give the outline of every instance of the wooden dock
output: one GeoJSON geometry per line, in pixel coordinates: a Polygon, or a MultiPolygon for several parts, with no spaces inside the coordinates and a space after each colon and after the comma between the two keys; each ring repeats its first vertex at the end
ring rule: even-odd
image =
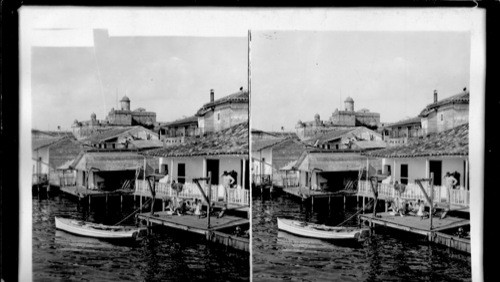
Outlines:
{"type": "Polygon", "coordinates": [[[443,219],[437,217],[433,217],[433,226],[431,230],[430,226],[429,219],[422,219],[418,216],[408,216],[392,215],[389,213],[385,212],[383,213],[377,213],[377,217],[373,217],[373,214],[362,214],[359,217],[362,222],[368,222],[370,227],[383,226],[426,236],[431,241],[453,248],[470,253],[470,240],[447,234],[442,232],[442,231],[470,225],[470,220],[448,216],[443,219]]]}
{"type": "Polygon", "coordinates": [[[102,197],[106,198],[107,203],[108,197],[115,196],[120,196],[120,201],[123,202],[123,196],[128,195],[132,195],[133,191],[128,189],[129,190],[117,189],[119,190],[108,191],[89,189],[84,188],[86,187],[80,186],[64,186],[60,187],[60,191],[65,193],[76,197],[80,200],[84,198],[88,198],[89,205],[91,202],[91,198],[98,198],[102,197]]]}
{"type": "Polygon", "coordinates": [[[311,199],[311,207],[314,208],[314,199],[323,198],[328,198],[328,204],[330,205],[331,198],[338,197],[344,197],[344,207],[345,205],[347,196],[354,196],[356,192],[355,191],[351,192],[341,191],[332,192],[319,190],[313,190],[303,187],[288,187],[283,189],[284,192],[293,196],[301,198],[302,200],[306,200],[311,199]]]}
{"type": "Polygon", "coordinates": [[[147,226],[153,226],[153,224],[204,235],[208,241],[220,243],[244,251],[249,251],[249,239],[221,232],[221,230],[238,226],[249,225],[249,220],[244,218],[234,216],[226,215],[220,218],[212,216],[210,218],[210,228],[207,227],[207,217],[201,218],[195,215],[184,215],[180,216],[176,215],[170,215],[166,212],[157,212],[153,215],[150,213],[142,213],[137,215],[137,219],[146,221],[147,226]]]}

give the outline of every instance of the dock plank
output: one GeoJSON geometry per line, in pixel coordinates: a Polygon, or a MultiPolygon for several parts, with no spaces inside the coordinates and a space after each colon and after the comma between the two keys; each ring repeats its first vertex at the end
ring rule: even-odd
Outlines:
{"type": "Polygon", "coordinates": [[[194,215],[184,215],[180,216],[176,215],[170,215],[166,212],[154,212],[158,216],[153,216],[149,213],[143,213],[138,215],[138,218],[148,220],[153,223],[196,233],[201,234],[206,234],[207,231],[218,230],[225,228],[247,224],[249,223],[249,220],[244,218],[234,216],[226,215],[220,218],[215,217],[211,217],[210,222],[211,228],[207,229],[207,218],[200,218],[194,215]]]}
{"type": "Polygon", "coordinates": [[[412,229],[424,231],[426,234],[430,231],[438,231],[463,226],[470,224],[470,221],[465,219],[454,217],[448,216],[442,220],[438,217],[433,217],[433,229],[431,230],[428,218],[422,219],[418,216],[406,216],[402,217],[399,215],[392,215],[389,213],[376,213],[381,218],[374,218],[372,214],[364,214],[360,216],[362,220],[367,220],[372,221],[378,224],[389,226],[399,229],[412,229]]]}
{"type": "Polygon", "coordinates": [[[301,187],[290,187],[286,188],[283,188],[283,191],[288,194],[303,198],[311,198],[309,197],[320,198],[337,197],[342,196],[353,195],[356,193],[346,193],[332,192],[317,190],[312,190],[307,188],[301,187]]]}

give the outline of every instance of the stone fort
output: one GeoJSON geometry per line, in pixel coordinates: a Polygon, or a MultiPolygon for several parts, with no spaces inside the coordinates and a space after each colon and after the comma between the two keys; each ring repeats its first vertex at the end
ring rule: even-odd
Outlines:
{"type": "Polygon", "coordinates": [[[322,121],[319,114],[316,114],[313,121],[303,122],[299,120],[295,127],[297,135],[301,138],[318,134],[322,132],[343,128],[350,127],[363,126],[375,130],[380,126],[380,113],[371,112],[367,109],[362,109],[358,111],[354,111],[354,100],[348,96],[344,102],[345,110],[340,110],[336,109],[327,121],[322,121]]]}

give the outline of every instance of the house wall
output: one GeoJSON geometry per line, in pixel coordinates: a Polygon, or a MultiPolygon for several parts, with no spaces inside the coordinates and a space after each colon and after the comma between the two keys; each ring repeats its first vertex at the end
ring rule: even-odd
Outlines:
{"type": "Polygon", "coordinates": [[[272,166],[273,164],[273,152],[272,148],[268,148],[258,151],[253,151],[252,154],[252,174],[256,175],[265,174],[271,175],[273,172],[272,166]],[[260,161],[263,159],[261,158],[265,158],[265,162],[270,164],[271,165],[262,164],[260,161]]]}
{"type": "MultiPolygon", "coordinates": [[[[160,168],[162,168],[163,163],[168,165],[170,179],[178,180],[178,163],[184,163],[185,165],[186,182],[192,182],[194,178],[205,177],[206,173],[206,167],[205,160],[208,158],[202,157],[169,157],[163,158],[164,157],[158,159],[160,168]],[[173,168],[172,165],[172,160],[173,162],[173,168]]],[[[219,159],[219,172],[221,175],[224,171],[228,171],[235,170],[238,174],[238,185],[241,184],[239,180],[242,173],[240,162],[243,157],[231,157],[223,156],[225,157],[210,156],[209,159],[219,159]]],[[[221,178],[219,174],[219,181],[221,178]]]]}
{"type": "Polygon", "coordinates": [[[50,173],[49,172],[49,166],[47,165],[49,162],[49,147],[47,146],[48,147],[44,147],[37,150],[33,150],[32,153],[32,167],[33,173],[46,174],[50,173]],[[41,162],[37,168],[37,164],[38,165],[36,160],[38,160],[38,158],[41,158],[41,162]]]}
{"type": "Polygon", "coordinates": [[[408,169],[409,183],[415,181],[415,179],[424,178],[429,177],[429,169],[426,163],[427,160],[432,161],[442,161],[442,175],[438,177],[443,178],[446,172],[454,172],[456,171],[460,173],[460,184],[462,187],[465,182],[464,160],[467,158],[461,157],[448,157],[446,158],[408,158],[388,159],[384,158],[382,161],[383,167],[383,172],[386,172],[386,165],[390,165],[392,176],[399,182],[401,182],[400,176],[401,164],[408,164],[408,169]],[[394,160],[396,164],[396,169],[394,169],[394,160]]]}
{"type": "Polygon", "coordinates": [[[204,132],[219,131],[230,127],[237,124],[248,121],[248,104],[244,103],[235,103],[233,104],[227,104],[216,106],[213,111],[206,114],[204,124],[204,132]]]}
{"type": "Polygon", "coordinates": [[[437,112],[432,112],[426,117],[422,119],[422,127],[424,134],[440,132],[450,129],[463,124],[468,123],[469,109],[469,104],[451,104],[453,105],[448,105],[438,108],[437,112]]]}

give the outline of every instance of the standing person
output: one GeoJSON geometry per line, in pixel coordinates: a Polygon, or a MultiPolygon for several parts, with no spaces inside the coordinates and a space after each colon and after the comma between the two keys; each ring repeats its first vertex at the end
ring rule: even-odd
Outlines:
{"type": "Polygon", "coordinates": [[[451,191],[458,181],[455,178],[450,172],[447,172],[445,175],[445,184],[447,192],[447,202],[448,208],[442,213],[441,218],[442,219],[444,219],[445,218],[447,213],[451,208],[451,191]]]}
{"type": "Polygon", "coordinates": [[[233,177],[226,171],[224,171],[222,176],[223,186],[225,191],[224,198],[224,207],[222,211],[220,212],[218,217],[222,217],[223,216],[226,209],[227,209],[228,203],[228,192],[231,186],[234,182],[235,181],[233,177]]]}

